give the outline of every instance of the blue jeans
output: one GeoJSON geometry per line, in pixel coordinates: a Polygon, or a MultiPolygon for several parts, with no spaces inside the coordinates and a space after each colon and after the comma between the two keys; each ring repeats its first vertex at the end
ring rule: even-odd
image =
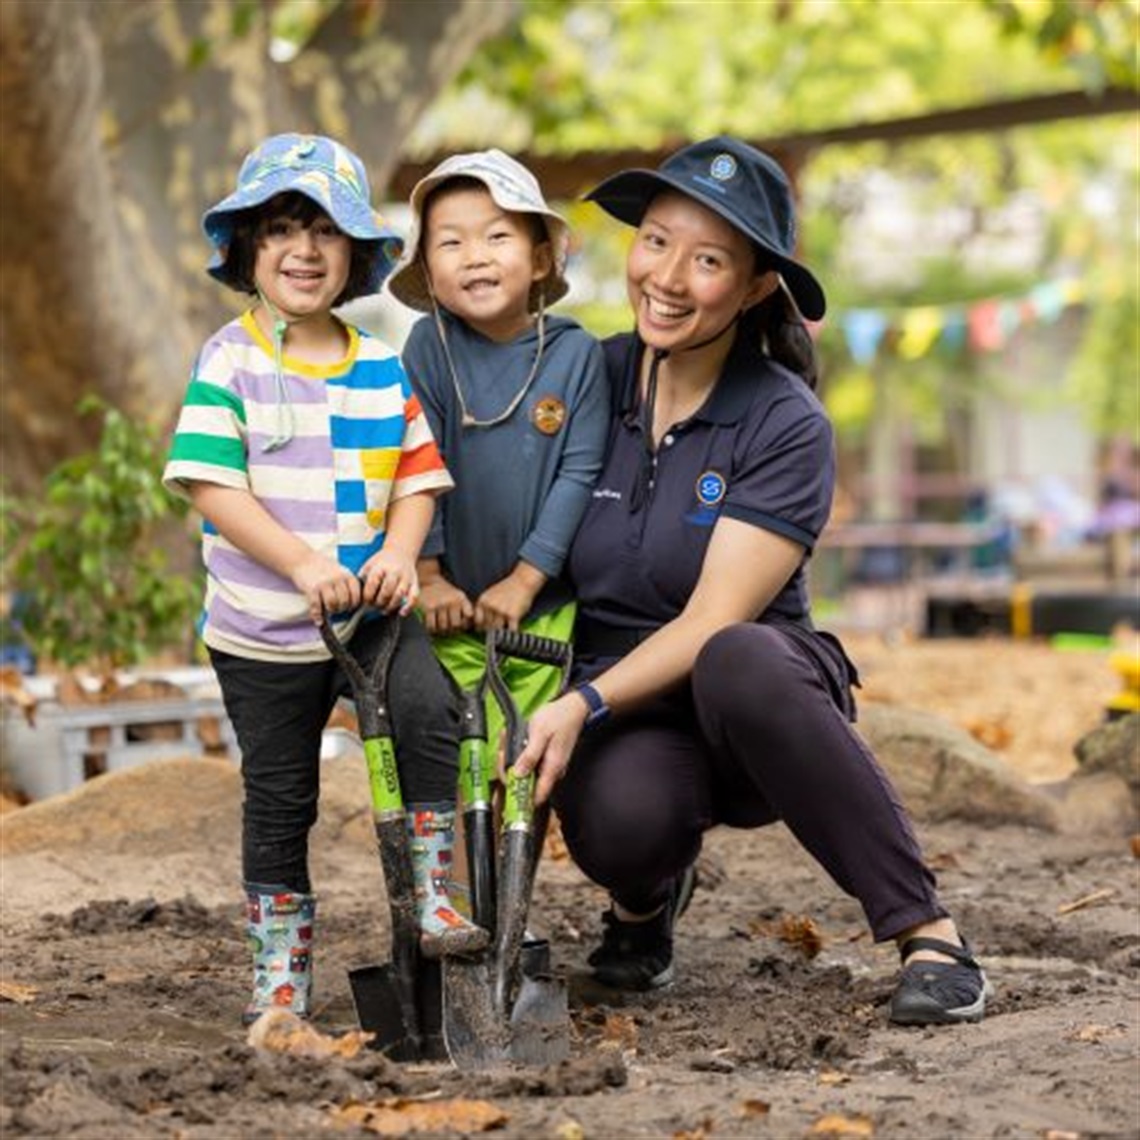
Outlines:
{"type": "MultiPolygon", "coordinates": [[[[242,863],[243,879],[248,885],[270,891],[310,892],[307,837],[318,816],[320,748],[323,729],[338,698],[352,695],[347,678],[334,661],[291,664],[248,659],[213,650],[209,652],[239,745],[244,789],[242,863]]],[[[457,719],[450,690],[420,621],[406,617],[389,672],[388,703],[405,803],[453,803],[456,795],[457,763],[457,719]]],[[[379,623],[365,620],[347,647],[366,670],[374,659],[379,623]]]]}

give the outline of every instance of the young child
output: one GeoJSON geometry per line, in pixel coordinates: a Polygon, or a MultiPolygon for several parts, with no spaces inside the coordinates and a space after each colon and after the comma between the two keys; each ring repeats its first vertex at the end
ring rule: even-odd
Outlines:
{"type": "MultiPolygon", "coordinates": [[[[414,217],[411,241],[388,287],[407,306],[431,314],[414,325],[403,350],[403,361],[457,485],[438,511],[419,563],[421,611],[441,659],[463,686],[474,684],[484,669],[484,630],[505,628],[568,641],[576,612],[561,571],[570,543],[587,505],[601,463],[609,422],[609,402],[600,347],[573,319],[548,316],[545,307],[566,295],[565,265],[569,236],[566,221],[548,207],[533,174],[507,154],[495,149],[447,158],[413,188],[410,201],[414,217]]],[[[524,717],[554,695],[559,673],[548,666],[509,658],[505,678],[524,717]]],[[[496,741],[502,723],[497,704],[488,700],[489,740],[496,741]]]]}
{"type": "MultiPolygon", "coordinates": [[[[216,250],[207,272],[231,288],[256,297],[251,309],[212,335],[198,355],[173,441],[164,480],[202,513],[207,586],[202,631],[241,750],[244,791],[242,860],[254,970],[253,998],[243,1017],[248,1024],[271,1005],[310,1013],[314,903],[308,868],[308,834],[317,816],[321,733],[336,700],[350,690],[316,628],[321,616],[356,611],[333,627],[362,664],[374,660],[379,626],[361,607],[408,614],[419,598],[416,560],[432,518],[435,495],[453,486],[422,411],[393,350],[332,314],[333,306],[378,290],[403,244],[371,208],[365,167],[353,153],[329,138],[286,134],[267,138],[243,162],[235,191],[203,215],[203,229],[216,250]]],[[[447,686],[421,624],[407,617],[390,671],[389,699],[412,849],[425,956],[479,949],[487,934],[455,914],[445,890],[453,837],[457,739],[447,686]]]]}

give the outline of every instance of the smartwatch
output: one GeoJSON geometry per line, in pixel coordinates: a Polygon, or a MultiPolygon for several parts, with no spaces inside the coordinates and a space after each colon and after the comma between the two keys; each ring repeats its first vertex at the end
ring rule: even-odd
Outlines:
{"type": "Polygon", "coordinates": [[[581,696],[587,705],[589,710],[585,723],[585,728],[591,728],[603,722],[610,716],[611,710],[595,687],[589,683],[584,683],[575,687],[574,691],[581,696]]]}

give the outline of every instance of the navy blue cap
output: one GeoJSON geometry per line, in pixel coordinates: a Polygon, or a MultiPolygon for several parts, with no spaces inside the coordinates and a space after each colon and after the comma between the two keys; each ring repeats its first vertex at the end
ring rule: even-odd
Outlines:
{"type": "Polygon", "coordinates": [[[619,220],[637,227],[655,196],[669,189],[691,197],[726,220],[759,247],[764,261],[781,275],[801,314],[811,320],[821,320],[827,308],[824,290],[813,274],[793,257],[796,241],[795,213],[790,185],[782,169],[770,156],[731,136],[719,136],[688,145],[667,158],[657,170],[632,169],[610,176],[585,196],[619,220]]]}

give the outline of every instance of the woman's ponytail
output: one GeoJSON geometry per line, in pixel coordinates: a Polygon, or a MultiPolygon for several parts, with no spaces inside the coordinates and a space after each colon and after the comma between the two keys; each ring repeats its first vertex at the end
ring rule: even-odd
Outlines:
{"type": "Polygon", "coordinates": [[[813,342],[807,328],[783,286],[775,289],[765,300],[748,311],[746,315],[754,325],[768,355],[774,360],[799,375],[812,391],[816,389],[819,377],[818,360],[813,342]]]}

